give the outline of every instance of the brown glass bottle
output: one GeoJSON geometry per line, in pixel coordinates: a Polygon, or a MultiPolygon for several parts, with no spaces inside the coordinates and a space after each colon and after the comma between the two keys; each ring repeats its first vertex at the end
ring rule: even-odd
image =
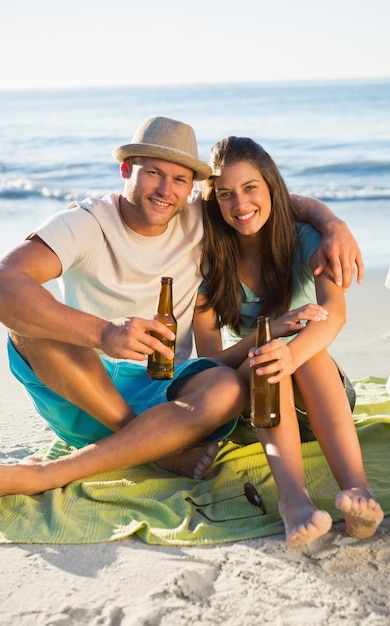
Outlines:
{"type": "MultiPolygon", "coordinates": [[[[279,383],[270,384],[266,380],[273,374],[262,375],[260,376],[256,374],[256,367],[251,367],[250,372],[250,385],[251,407],[250,419],[252,426],[263,428],[269,428],[277,426],[280,422],[279,399],[279,383]]],[[[270,318],[265,316],[259,316],[257,319],[257,326],[256,347],[263,345],[271,340],[270,323],[270,318]]]]}
{"type": "MultiPolygon", "coordinates": [[[[158,301],[157,312],[153,318],[161,322],[176,334],[177,330],[177,322],[173,314],[173,308],[172,287],[173,279],[170,277],[162,277],[161,280],[160,292],[158,301]]],[[[147,374],[150,378],[160,380],[171,379],[174,374],[174,358],[168,359],[159,352],[155,350],[148,358],[147,374]]],[[[174,353],[175,347],[176,340],[168,340],[155,333],[150,334],[158,339],[165,345],[170,347],[174,353]]]]}

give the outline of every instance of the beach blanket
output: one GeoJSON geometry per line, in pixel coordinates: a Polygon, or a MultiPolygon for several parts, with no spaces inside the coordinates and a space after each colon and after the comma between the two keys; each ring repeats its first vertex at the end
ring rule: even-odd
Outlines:
{"type": "MultiPolygon", "coordinates": [[[[206,545],[284,533],[283,525],[278,512],[277,490],[260,443],[246,446],[224,443],[221,448],[210,475],[202,482],[176,476],[152,463],[128,469],[101,474],[34,496],[6,496],[0,499],[0,543],[84,544],[120,540],[135,535],[146,543],[160,545],[206,545]],[[254,486],[264,502],[265,513],[244,495],[248,489],[247,482],[254,486]]],[[[357,395],[354,418],[361,446],[368,479],[386,514],[390,514],[390,398],[386,390],[386,379],[372,377],[353,382],[357,395]]],[[[302,443],[302,449],[308,489],[317,506],[329,511],[334,521],[342,520],[342,515],[334,506],[335,495],[339,490],[317,442],[302,443]]],[[[71,452],[72,448],[57,440],[44,453],[46,458],[55,458],[71,452]]]]}

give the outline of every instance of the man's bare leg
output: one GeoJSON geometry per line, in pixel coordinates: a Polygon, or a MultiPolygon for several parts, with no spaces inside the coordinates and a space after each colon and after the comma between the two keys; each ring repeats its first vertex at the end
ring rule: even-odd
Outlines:
{"type": "MultiPolygon", "coordinates": [[[[115,431],[132,420],[135,414],[110,380],[98,355],[92,350],[48,340],[26,338],[10,332],[14,345],[43,383],[54,392],[76,405],[99,421],[115,431]]],[[[210,442],[204,442],[187,450],[160,461],[160,466],[175,473],[201,479],[207,475],[218,451],[218,444],[210,442]]]]}
{"type": "Polygon", "coordinates": [[[117,430],[134,418],[135,414],[110,380],[100,359],[94,350],[70,345],[50,340],[25,338],[11,332],[10,335],[16,349],[24,358],[41,381],[50,389],[59,395],[80,408],[113,431],[117,430]]]}
{"type": "Polygon", "coordinates": [[[234,370],[223,366],[212,368],[187,379],[181,388],[179,398],[147,410],[109,437],[83,448],[68,456],[52,461],[46,461],[8,466],[0,466],[0,495],[21,493],[28,494],[38,493],[50,489],[63,486],[70,482],[105,471],[137,465],[166,458],[200,443],[215,430],[235,417],[241,411],[245,401],[245,389],[234,370]]]}

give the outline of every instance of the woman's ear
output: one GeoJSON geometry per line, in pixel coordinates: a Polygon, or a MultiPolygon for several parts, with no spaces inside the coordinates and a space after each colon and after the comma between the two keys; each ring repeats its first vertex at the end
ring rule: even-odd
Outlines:
{"type": "Polygon", "coordinates": [[[127,179],[130,177],[132,169],[132,165],[130,160],[126,160],[120,164],[120,170],[122,178],[127,179]]]}

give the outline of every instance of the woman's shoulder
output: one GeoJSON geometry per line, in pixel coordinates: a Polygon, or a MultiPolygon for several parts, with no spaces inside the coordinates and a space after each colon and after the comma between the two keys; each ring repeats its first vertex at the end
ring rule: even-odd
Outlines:
{"type": "Polygon", "coordinates": [[[296,222],[296,231],[297,241],[299,246],[304,249],[308,248],[312,249],[319,246],[321,242],[322,236],[310,223],[296,222]]]}
{"type": "Polygon", "coordinates": [[[300,222],[296,221],[295,226],[296,232],[298,236],[303,238],[311,236],[312,237],[317,237],[321,240],[321,235],[310,223],[306,222],[300,222]]]}

